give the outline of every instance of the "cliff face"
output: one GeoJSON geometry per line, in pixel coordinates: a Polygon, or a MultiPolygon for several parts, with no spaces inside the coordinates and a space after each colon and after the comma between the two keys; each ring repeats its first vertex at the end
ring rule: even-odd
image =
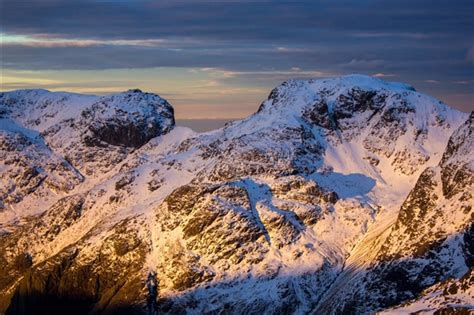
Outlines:
{"type": "Polygon", "coordinates": [[[396,221],[388,230],[388,236],[377,238],[382,245],[373,260],[364,268],[358,271],[358,277],[354,276],[334,298],[345,302],[329,301],[319,307],[321,311],[367,313],[373,310],[378,310],[412,300],[409,304],[398,308],[399,311],[414,312],[422,310],[426,311],[447,310],[454,304],[454,309],[471,308],[474,301],[472,291],[473,253],[474,249],[472,240],[473,226],[473,206],[474,160],[470,152],[474,143],[473,130],[473,113],[453,134],[438,165],[426,168],[422,173],[400,208],[396,221]]]}
{"type": "Polygon", "coordinates": [[[77,313],[140,313],[221,312],[306,313],[314,311],[371,313],[423,295],[423,290],[466,274],[472,266],[470,234],[472,216],[472,117],[456,111],[430,97],[418,93],[411,87],[359,75],[323,80],[289,80],[273,90],[258,112],[246,119],[209,133],[197,134],[186,128],[174,127],[173,108],[160,97],[134,90],[101,98],[43,91],[19,91],[0,94],[2,167],[2,195],[0,262],[6,268],[0,277],[0,312],[23,314],[55,305],[63,310],[77,303],[77,313]]]}

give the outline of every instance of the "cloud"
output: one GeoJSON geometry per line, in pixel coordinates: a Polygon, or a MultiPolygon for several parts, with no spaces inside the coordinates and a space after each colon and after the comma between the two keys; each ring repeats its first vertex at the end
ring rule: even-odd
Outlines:
{"type": "MultiPolygon", "coordinates": [[[[282,81],[295,78],[322,78],[335,76],[339,73],[314,70],[303,70],[298,67],[291,67],[290,69],[282,70],[273,69],[269,70],[249,71],[234,71],[221,68],[203,68],[193,71],[194,73],[203,72],[210,76],[218,79],[219,85],[223,82],[238,82],[239,80],[252,81],[265,81],[268,88],[272,88],[270,84],[278,84],[282,81]]],[[[207,83],[207,87],[212,84],[217,86],[217,82],[212,81],[207,83]]]]}
{"type": "Polygon", "coordinates": [[[453,81],[454,84],[459,84],[463,85],[474,84],[474,80],[456,80],[458,81],[453,81]]]}
{"type": "MultiPolygon", "coordinates": [[[[308,0],[298,1],[148,1],[123,0],[119,1],[67,0],[43,1],[29,0],[3,0],[2,28],[4,32],[15,34],[53,34],[60,38],[84,38],[109,39],[119,37],[127,39],[186,37],[213,39],[277,40],[282,39],[302,42],[310,40],[326,31],[340,31],[358,37],[402,37],[416,39],[452,33],[462,30],[464,34],[468,33],[471,23],[473,5],[471,1],[438,1],[422,0],[415,2],[407,0],[378,2],[374,1],[360,1],[356,4],[351,1],[323,2],[316,2],[308,0]]],[[[276,47],[290,48],[283,44],[276,47]]]]}
{"type": "Polygon", "coordinates": [[[372,73],[394,71],[384,68],[402,61],[432,60],[442,55],[444,60],[459,55],[459,43],[471,38],[473,3],[469,1],[437,1],[421,0],[414,3],[408,0],[379,2],[361,1],[356,4],[346,0],[335,2],[293,1],[251,1],[243,0],[221,1],[198,0],[160,1],[138,1],[50,0],[46,1],[26,0],[3,0],[2,25],[3,66],[10,68],[51,69],[87,69],[140,68],[166,66],[215,67],[237,70],[275,68],[279,70],[297,67],[304,69],[342,70],[372,73]],[[443,35],[443,47],[439,45],[439,35],[443,35]]]}
{"type": "Polygon", "coordinates": [[[81,39],[77,38],[73,39],[63,38],[51,38],[47,36],[10,36],[6,34],[0,34],[2,38],[1,46],[15,46],[38,47],[48,48],[63,47],[82,47],[106,45],[117,46],[135,46],[152,47],[163,46],[166,40],[160,39],[143,39],[137,40],[123,39],[107,40],[85,39],[81,39]]]}
{"type": "Polygon", "coordinates": [[[22,87],[25,86],[31,86],[33,85],[37,87],[55,85],[63,83],[62,81],[44,78],[39,78],[20,76],[14,76],[2,75],[2,86],[7,88],[10,86],[16,86],[21,85],[22,87]]]}
{"type": "Polygon", "coordinates": [[[386,78],[395,77],[398,75],[392,74],[380,73],[376,73],[371,76],[379,78],[386,78]]]}
{"type": "Polygon", "coordinates": [[[441,35],[437,34],[414,33],[412,33],[384,32],[367,32],[363,33],[354,33],[353,35],[354,37],[369,38],[392,38],[397,37],[402,38],[413,39],[417,40],[430,38],[441,35]]]}
{"type": "Polygon", "coordinates": [[[354,67],[358,68],[362,67],[367,68],[371,68],[378,67],[386,63],[385,62],[385,61],[381,59],[372,59],[368,60],[360,59],[353,59],[349,62],[341,65],[343,66],[354,67]]]}

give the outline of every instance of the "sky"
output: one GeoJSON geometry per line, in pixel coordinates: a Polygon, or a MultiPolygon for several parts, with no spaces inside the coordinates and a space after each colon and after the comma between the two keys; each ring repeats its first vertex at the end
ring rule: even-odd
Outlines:
{"type": "Polygon", "coordinates": [[[136,88],[159,94],[174,106],[177,119],[237,119],[253,113],[276,85],[289,78],[322,78],[354,73],[368,74],[385,80],[408,82],[419,91],[433,95],[451,106],[464,111],[474,110],[474,1],[398,0],[305,1],[235,0],[154,0],[0,0],[0,35],[1,91],[25,88],[43,88],[55,91],[66,91],[101,95],[136,88]]]}

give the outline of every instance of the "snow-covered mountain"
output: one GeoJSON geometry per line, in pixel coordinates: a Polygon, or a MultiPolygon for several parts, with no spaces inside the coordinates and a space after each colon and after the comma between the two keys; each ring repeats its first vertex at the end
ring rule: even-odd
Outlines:
{"type": "Polygon", "coordinates": [[[172,107],[159,96],[135,90],[103,97],[33,90],[0,93],[0,226],[1,230],[0,255],[0,313],[23,314],[54,309],[69,313],[212,313],[370,314],[378,311],[399,312],[409,309],[424,310],[474,308],[472,297],[473,239],[472,189],[474,178],[472,115],[461,113],[407,85],[356,75],[322,80],[290,80],[275,88],[254,115],[215,131],[199,134],[182,127],[175,127],[172,107]]]}

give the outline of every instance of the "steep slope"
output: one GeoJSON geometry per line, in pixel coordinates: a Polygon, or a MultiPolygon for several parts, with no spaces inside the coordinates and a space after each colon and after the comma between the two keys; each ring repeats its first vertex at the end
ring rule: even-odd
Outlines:
{"type": "Polygon", "coordinates": [[[4,211],[8,205],[17,204],[24,200],[24,196],[32,195],[36,200],[46,198],[49,192],[59,193],[64,192],[66,193],[83,181],[83,177],[72,165],[59,155],[54,153],[46,144],[38,132],[21,127],[12,120],[4,118],[0,118],[0,124],[2,128],[0,131],[0,150],[1,170],[0,177],[1,181],[0,192],[0,211],[4,211]]]}
{"type": "MultiPolygon", "coordinates": [[[[364,269],[347,275],[344,287],[335,294],[322,302],[316,312],[367,313],[385,308],[416,297],[421,293],[424,297],[416,305],[427,303],[434,307],[448,304],[450,291],[460,295],[459,299],[468,303],[465,308],[473,308],[472,300],[468,297],[472,283],[471,275],[474,266],[473,219],[473,208],[474,160],[471,153],[474,142],[474,114],[471,114],[467,121],[454,132],[449,141],[440,163],[435,167],[430,167],[424,170],[413,189],[401,207],[397,220],[390,230],[388,237],[378,239],[382,244],[374,254],[375,259],[364,269]],[[448,290],[449,285],[462,288],[460,290],[448,290]],[[443,287],[449,292],[439,297],[443,287]],[[445,298],[444,303],[434,301],[445,298]],[[421,291],[429,287],[427,293],[421,291]],[[437,284],[445,280],[446,284],[437,284]],[[345,302],[336,304],[336,300],[345,302]],[[463,280],[449,280],[450,278],[463,280]]],[[[460,308],[463,304],[461,303],[455,307],[460,308]]]]}
{"type": "MultiPolygon", "coordinates": [[[[101,98],[66,95],[64,101],[40,101],[50,93],[40,91],[29,101],[31,91],[13,92],[1,98],[4,116],[19,126],[41,132],[46,150],[65,160],[73,173],[64,176],[70,183],[77,173],[81,181],[68,191],[55,195],[43,206],[30,209],[26,201],[8,203],[4,212],[15,215],[2,217],[0,261],[7,271],[0,276],[0,311],[17,314],[50,309],[53,304],[68,312],[182,313],[212,313],[222,311],[230,313],[307,313],[319,306],[347,266],[364,267],[377,257],[368,255],[363,243],[376,241],[377,250],[384,246],[393,222],[398,222],[400,208],[424,170],[438,167],[451,134],[466,120],[468,115],[456,111],[408,86],[363,76],[349,76],[324,80],[291,80],[274,89],[255,115],[210,133],[196,134],[186,128],[173,128],[172,110],[168,103],[156,96],[134,91],[101,98]],[[78,103],[81,109],[67,117],[64,108],[78,103]],[[28,105],[36,109],[28,115],[28,105]],[[33,128],[32,119],[40,122],[33,128]]],[[[464,170],[460,165],[465,153],[446,157],[441,162],[453,171],[464,170]]],[[[458,196],[458,178],[447,179],[448,190],[458,196]]],[[[46,197],[29,193],[25,199],[45,201],[46,197]]],[[[10,169],[2,168],[2,176],[9,177],[10,169]]],[[[453,150],[470,150],[453,144],[453,150]]]]}

